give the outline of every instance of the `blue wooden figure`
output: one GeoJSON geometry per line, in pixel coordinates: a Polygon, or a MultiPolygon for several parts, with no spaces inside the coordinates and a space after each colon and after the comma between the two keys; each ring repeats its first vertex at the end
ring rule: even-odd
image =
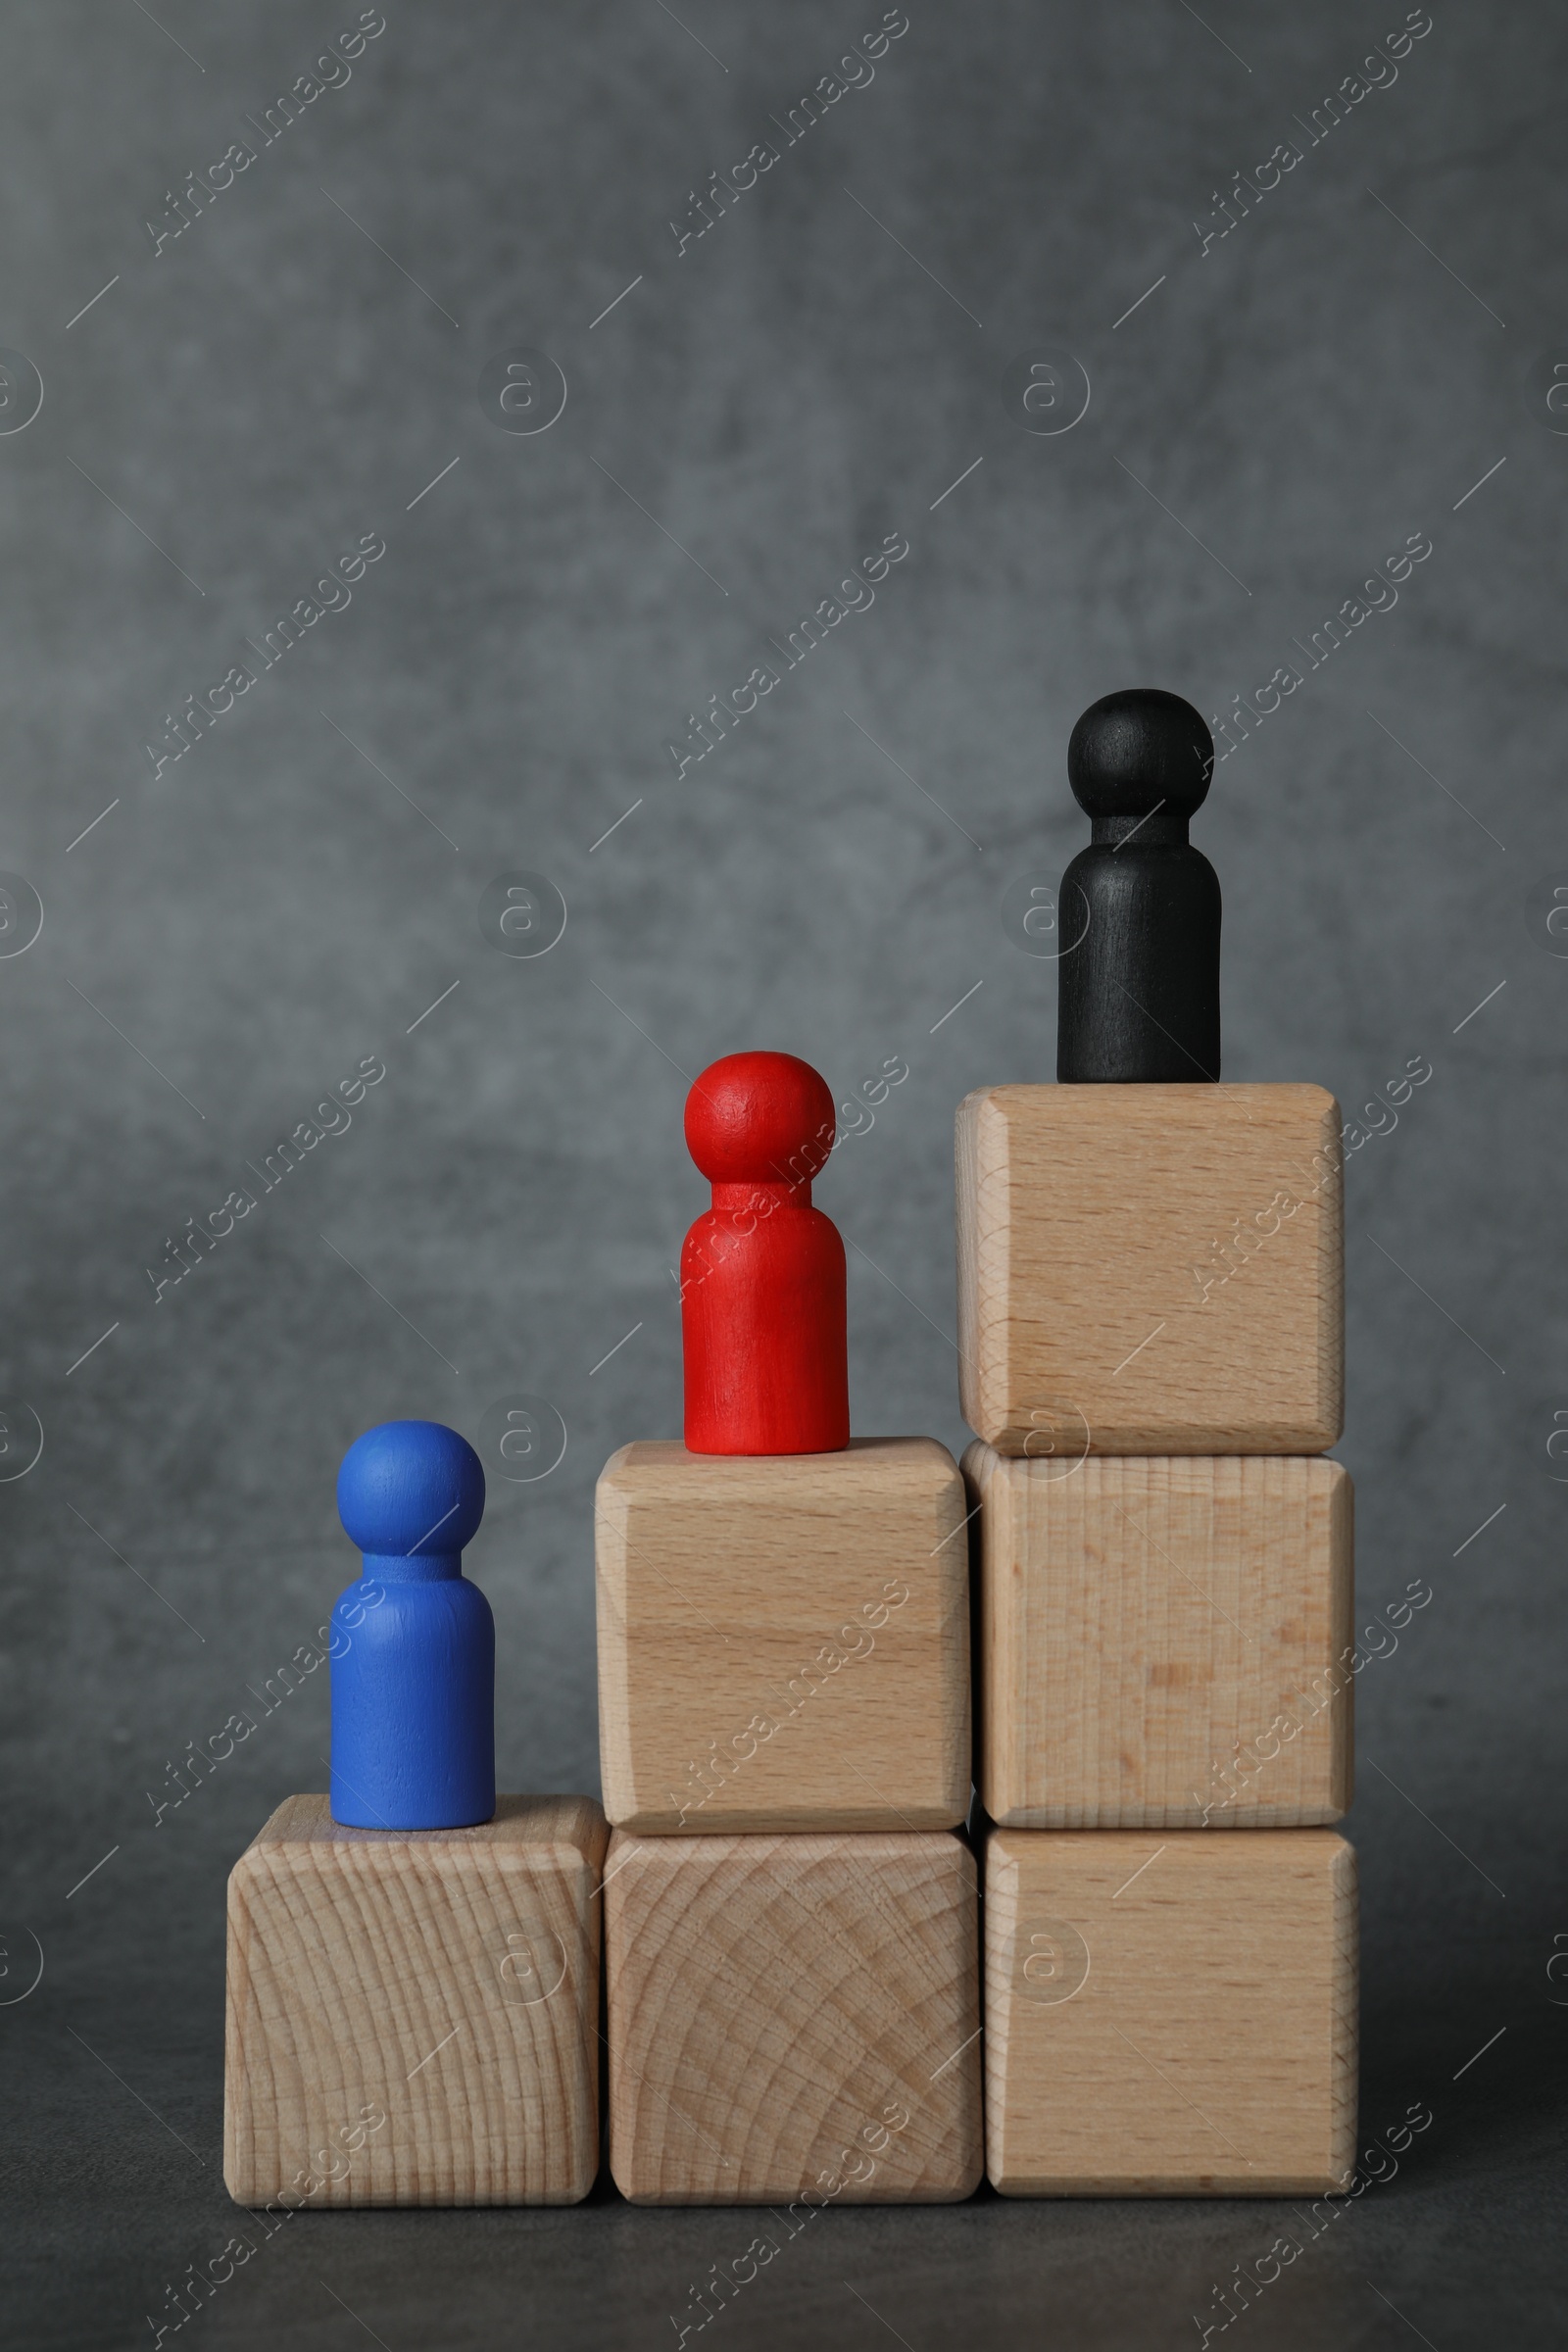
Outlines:
{"type": "Polygon", "coordinates": [[[480,1459],[463,1437],[437,1422],[392,1421],[367,1431],[348,1448],[336,1493],[343,1527],[364,1554],[364,1574],[337,1598],[331,1617],[331,1815],[341,1825],[405,1831],[461,1828],[487,1822],[494,1816],[494,1619],[483,1593],[463,1576],[461,1552],[480,1526],[486,1485],[480,1459]]]}

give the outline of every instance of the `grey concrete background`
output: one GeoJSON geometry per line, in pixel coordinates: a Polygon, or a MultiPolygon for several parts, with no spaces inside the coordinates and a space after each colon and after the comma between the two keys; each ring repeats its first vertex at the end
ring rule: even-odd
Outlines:
{"type": "MultiPolygon", "coordinates": [[[[1170,686],[1216,713],[1258,687],[1413,532],[1433,554],[1222,766],[1196,833],[1224,883],[1227,1074],[1322,1080],[1351,1108],[1418,1054],[1433,1079],[1348,1168],[1349,1463],[1369,1608],[1425,1575],[1435,1601],[1359,1683],[1366,2136],[1424,2098],[1436,2129],[1238,2324],[1256,2346],[1560,2341],[1564,1936],[1560,1672],[1568,1314],[1559,1224],[1565,988],[1538,895],[1568,871],[1561,600],[1568,458],[1531,366],[1564,339],[1560,126],[1568,31],[1556,10],[1434,0],[1433,30],[1315,146],[1302,125],[1401,8],[909,6],[909,30],[710,233],[679,251],[668,220],[880,20],[876,6],[638,0],[534,10],[396,0],[354,68],[156,257],[143,223],[357,17],[291,0],[11,0],[0,17],[1,340],[42,373],[43,409],[0,447],[7,560],[0,862],[40,896],[42,935],[0,967],[6,1059],[4,1461],[38,1463],[2,1487],[5,1984],[43,1983],[1,2012],[18,2341],[127,2345],[228,2231],[220,2161],[223,1875],[282,1794],[322,1784],[328,1694],[318,1677],[157,1827],[148,1793],[314,1631],[354,1567],[331,1498],[341,1449],[376,1418],[429,1413],[475,1435],[493,1398],[542,1394],[569,1432],[558,1470],[493,1496],[469,1562],[499,1620],[503,1786],[596,1788],[590,1503],[597,1467],[624,1440],[679,1428],[676,1250],[704,1196],[680,1143],[684,1073],[753,1043],[806,1054],[844,1092],[894,1054],[911,1073],[817,1187],[849,1241],[856,1424],[961,1441],[953,1357],[951,1114],[970,1086],[1054,1070],[1054,975],[1004,934],[1005,885],[1058,869],[1085,835],[1063,778],[1067,732],[1089,700],[1131,682],[1170,686]],[[893,530],[910,554],[719,750],[678,779],[665,744],[893,530]],[[366,1055],[387,1076],[193,1275],[155,1300],[146,1269],[366,1055]],[[144,750],[365,532],[387,553],[176,764],[144,750]],[[570,909],[549,956],[513,960],[480,937],[480,893],[506,868],[547,875],[570,909]],[[549,353],[570,389],[548,432],[499,431],[475,391],[486,359],[516,344],[549,353]],[[1013,354],[1053,342],[1088,370],[1090,412],[1056,438],[1020,429],[1013,354]],[[1216,193],[1295,136],[1304,161],[1206,252],[1216,193]]],[[[1186,2343],[1231,2267],[1265,2250],[1282,2217],[1251,2205],[1023,2207],[986,2197],[954,2212],[829,2214],[721,2323],[735,2344],[1186,2343]]],[[[194,2323],[214,2344],[649,2344],[751,2231],[723,2213],[634,2214],[606,2191],[577,2213],[303,2218],[194,2323]]]]}

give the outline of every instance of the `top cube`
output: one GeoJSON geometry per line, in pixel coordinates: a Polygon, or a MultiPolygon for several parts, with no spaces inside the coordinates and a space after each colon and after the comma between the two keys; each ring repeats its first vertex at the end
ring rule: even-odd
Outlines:
{"type": "Polygon", "coordinates": [[[1341,1113],[1332,1096],[1314,1085],[1224,1084],[1002,1085],[971,1093],[957,1109],[958,1339],[962,1412],[974,1431],[1004,1454],[1053,1459],[1065,1476],[1085,1454],[1316,1453],[1334,1445],[1343,1430],[1343,1215],[1341,1113]]]}

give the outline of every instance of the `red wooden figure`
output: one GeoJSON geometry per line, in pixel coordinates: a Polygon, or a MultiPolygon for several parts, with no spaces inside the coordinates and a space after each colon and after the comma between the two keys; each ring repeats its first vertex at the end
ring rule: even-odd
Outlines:
{"type": "Polygon", "coordinates": [[[828,1159],[835,1134],[834,1103],[827,1084],[808,1064],[791,1055],[755,1051],[726,1056],[702,1073],[686,1100],[685,1136],[693,1160],[712,1185],[712,1206],[690,1227],[681,1256],[686,1446],[693,1452],[720,1455],[774,1455],[840,1450],[849,1443],[845,1251],[837,1228],[810,1201],[811,1181],[828,1159]]]}

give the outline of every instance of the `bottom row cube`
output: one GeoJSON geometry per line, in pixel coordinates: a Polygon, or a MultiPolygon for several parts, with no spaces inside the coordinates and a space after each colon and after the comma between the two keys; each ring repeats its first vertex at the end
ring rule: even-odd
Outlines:
{"type": "Polygon", "coordinates": [[[1354,1850],[1333,1831],[1298,1830],[1158,1833],[993,1831],[986,1870],[987,2170],[997,2189],[1014,2195],[1289,2195],[1324,2193],[1348,2186],[1356,2128],[1357,1917],[1354,1850]]]}
{"type": "Polygon", "coordinates": [[[956,1833],[612,1838],[590,1800],[501,1798],[492,1824],[454,1833],[385,1833],[340,1828],[319,1796],[285,1803],[236,1867],[230,1882],[224,2180],[240,2204],[516,2204],[572,2202],[597,2174],[601,1904],[607,1964],[611,2173],[636,2203],[935,2202],[967,2197],[983,2174],[1008,2195],[1319,2194],[1348,2185],[1355,2132],[1356,1915],[1353,1850],[1328,1830],[1123,1833],[993,1830],[986,1842],[983,1938],[974,1852],[956,1833]],[[985,1945],[984,2069],[979,1977],[985,1945]]]}
{"type": "Polygon", "coordinates": [[[335,1824],[325,1795],[300,1795],[279,1807],[229,1875],[223,2178],[236,2203],[326,2206],[566,2204],[586,2196],[599,2171],[600,1878],[608,1834],[601,1808],[589,1798],[499,1796],[492,1821],[466,1830],[375,1832],[335,1824]]]}
{"type": "Polygon", "coordinates": [[[970,1849],[953,1833],[771,1835],[640,1839],[617,1830],[606,1865],[611,2172],[625,2197],[643,2203],[772,2203],[810,2193],[848,2202],[945,2201],[970,2195],[982,2176],[976,1867],[970,1849]]]}

